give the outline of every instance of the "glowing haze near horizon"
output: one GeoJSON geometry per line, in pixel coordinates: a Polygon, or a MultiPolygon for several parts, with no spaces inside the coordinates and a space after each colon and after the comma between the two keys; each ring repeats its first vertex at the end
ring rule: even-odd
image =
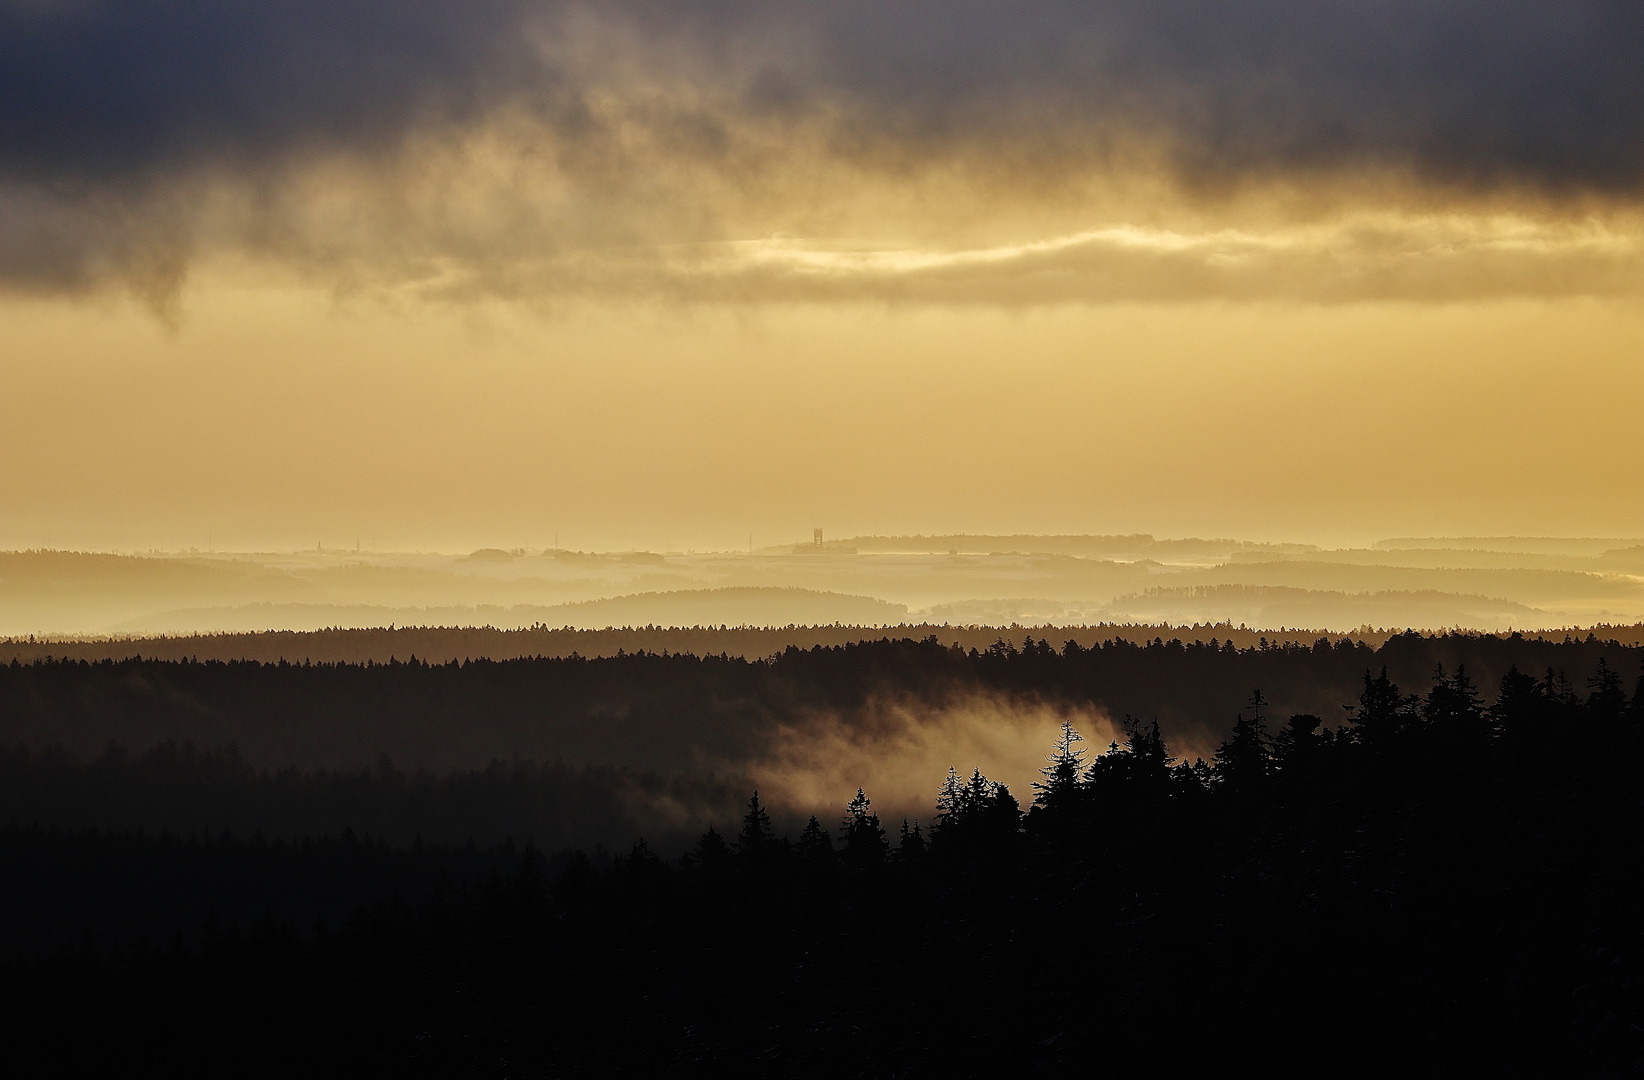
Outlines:
{"type": "Polygon", "coordinates": [[[292,0],[288,3],[0,1],[0,432],[0,547],[403,547],[729,547],[853,533],[1157,533],[1358,544],[1388,535],[1644,535],[1644,459],[1635,444],[1644,390],[1644,5],[1581,0],[1073,3],[738,3],[292,0]]]}

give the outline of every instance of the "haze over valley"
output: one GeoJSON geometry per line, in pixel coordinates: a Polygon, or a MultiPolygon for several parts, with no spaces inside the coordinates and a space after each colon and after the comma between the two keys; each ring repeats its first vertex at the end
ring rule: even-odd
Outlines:
{"type": "Polygon", "coordinates": [[[913,622],[983,625],[1228,623],[1258,629],[1540,629],[1644,620],[1644,542],[1622,538],[1404,538],[1360,548],[1328,549],[1314,545],[1126,536],[955,536],[846,538],[730,552],[596,552],[487,548],[457,555],[324,549],[278,553],[149,553],[130,555],[53,551],[0,552],[0,634],[50,636],[177,634],[383,626],[575,627],[857,625],[871,628],[913,622]]]}

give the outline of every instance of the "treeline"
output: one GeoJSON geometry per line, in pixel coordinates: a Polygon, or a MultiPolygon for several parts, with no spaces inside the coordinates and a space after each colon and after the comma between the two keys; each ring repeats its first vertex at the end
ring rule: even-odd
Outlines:
{"type": "MultiPolygon", "coordinates": [[[[637,653],[678,653],[760,659],[794,648],[837,647],[886,636],[919,640],[934,636],[945,645],[984,649],[1001,638],[1018,643],[1030,629],[1019,626],[956,626],[934,623],[905,625],[881,630],[852,625],[728,626],[646,626],[591,629],[537,625],[521,628],[417,625],[96,638],[15,637],[0,639],[0,661],[157,659],[166,660],[349,663],[404,661],[414,656],[436,663],[465,659],[598,658],[637,653]]],[[[1077,640],[1085,648],[1114,638],[1145,644],[1154,638],[1230,642],[1239,648],[1256,647],[1260,641],[1313,643],[1320,635],[1319,631],[1252,629],[1222,623],[1174,627],[1126,625],[1033,627],[1030,632],[1053,641],[1077,640]]],[[[1644,642],[1644,627],[1599,627],[1601,637],[1636,644],[1644,642]]],[[[1391,635],[1386,631],[1323,635],[1333,641],[1346,637],[1378,646],[1391,635]]]]}
{"type": "MultiPolygon", "coordinates": [[[[1377,648],[1402,632],[1366,628],[1343,634],[1301,629],[1255,629],[1227,624],[1052,626],[958,626],[936,623],[906,625],[880,630],[848,625],[767,627],[757,626],[651,626],[584,629],[539,625],[515,629],[462,626],[401,626],[98,638],[13,637],[0,639],[0,663],[58,660],[100,661],[133,659],[279,663],[380,664],[417,657],[436,663],[472,659],[603,658],[640,653],[680,653],[760,660],[792,649],[834,648],[885,637],[918,640],[934,637],[945,646],[982,650],[1001,639],[1018,644],[1028,634],[1059,644],[1071,640],[1088,649],[1115,640],[1144,646],[1155,640],[1230,644],[1240,650],[1279,645],[1312,645],[1321,638],[1333,644],[1346,640],[1377,648]]],[[[1518,637],[1555,644],[1588,638],[1636,647],[1644,644],[1644,624],[1596,626],[1576,632],[1532,633],[1518,637]]],[[[1452,635],[1510,638],[1514,635],[1452,635]]]]}
{"type": "Polygon", "coordinates": [[[867,702],[895,696],[935,704],[981,691],[1157,719],[1173,744],[1213,748],[1250,686],[1266,687],[1276,710],[1319,714],[1334,723],[1364,668],[1385,666],[1404,685],[1422,685],[1436,664],[1463,665],[1490,686],[1510,668],[1563,671],[1579,684],[1603,661],[1614,671],[1637,672],[1643,649],[1610,640],[1399,634],[1377,648],[1346,639],[1237,648],[1225,640],[1054,642],[1039,636],[963,649],[930,637],[789,649],[768,659],[642,652],[609,657],[347,664],[163,661],[45,661],[0,665],[0,746],[56,747],[81,760],[100,755],[112,741],[139,753],[169,741],[212,750],[232,745],[257,768],[339,769],[374,765],[384,753],[405,770],[485,769],[494,760],[621,766],[670,774],[685,768],[731,769],[762,757],[777,729],[857,723],[867,702]]]}
{"type": "MultiPolygon", "coordinates": [[[[1180,761],[1157,723],[1127,718],[1123,739],[1092,749],[1066,724],[1035,787],[1014,793],[972,769],[950,769],[924,823],[881,821],[866,791],[785,839],[754,792],[733,835],[706,831],[683,859],[662,858],[642,839],[603,870],[590,856],[513,852],[510,872],[444,882],[423,897],[387,899],[317,929],[272,918],[209,930],[196,944],[93,945],[11,964],[0,986],[15,1053],[50,1045],[61,1070],[162,1063],[173,1072],[236,1071],[528,1076],[617,1071],[783,1076],[938,1076],[1107,1070],[1230,1075],[1617,1076],[1644,1069],[1644,936],[1636,916],[1644,897],[1644,799],[1636,769],[1644,744],[1644,695],[1603,655],[1581,679],[1511,664],[1483,690],[1471,665],[1436,666],[1409,693],[1384,665],[1361,667],[1339,720],[1274,712],[1264,692],[1251,692],[1209,757],[1180,761]]],[[[996,652],[1004,671],[1068,656],[1036,648],[996,652]]]]}

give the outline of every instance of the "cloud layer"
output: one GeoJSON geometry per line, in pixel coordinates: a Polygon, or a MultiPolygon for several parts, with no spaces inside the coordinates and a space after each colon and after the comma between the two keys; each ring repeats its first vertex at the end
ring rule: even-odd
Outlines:
{"type": "Polygon", "coordinates": [[[648,0],[294,0],[276,5],[237,0],[11,0],[0,10],[0,281],[15,289],[73,292],[120,281],[163,301],[200,257],[252,257],[345,285],[408,287],[442,295],[658,295],[717,300],[873,298],[998,303],[1213,296],[1334,299],[1631,293],[1642,269],[1636,209],[1644,184],[1644,5],[1632,0],[1296,0],[996,3],[835,0],[799,5],[648,0]]]}

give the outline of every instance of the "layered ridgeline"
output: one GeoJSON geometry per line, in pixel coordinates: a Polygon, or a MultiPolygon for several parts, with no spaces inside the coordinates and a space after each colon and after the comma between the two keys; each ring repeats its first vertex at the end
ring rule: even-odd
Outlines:
{"type": "Polygon", "coordinates": [[[1558,540],[1522,538],[1387,541],[1370,548],[1325,549],[1309,545],[1150,537],[956,536],[858,538],[735,552],[595,552],[485,549],[462,555],[324,549],[288,553],[123,555],[46,551],[0,553],[0,635],[141,635],[397,626],[556,627],[891,625],[1210,623],[1339,632],[1381,628],[1527,630],[1644,620],[1644,545],[1629,539],[1558,540]]]}
{"type": "Polygon", "coordinates": [[[987,1075],[1100,1067],[1238,1074],[1612,1076],[1644,1064],[1644,953],[1635,922],[1644,887],[1637,760],[1644,749],[1644,685],[1633,685],[1641,650],[1603,642],[1406,636],[1375,650],[1352,642],[1236,651],[1222,646],[999,647],[973,653],[909,641],[790,653],[768,662],[629,656],[607,660],[362,668],[153,663],[13,665],[0,675],[10,739],[212,718],[220,733],[277,730],[256,754],[333,752],[437,729],[453,752],[472,753],[512,725],[544,734],[605,727],[640,753],[672,754],[708,739],[754,746],[803,709],[833,714],[834,733],[809,731],[858,775],[800,811],[772,806],[768,773],[682,850],[633,836],[618,849],[383,841],[354,832],[298,838],[134,832],[129,822],[211,799],[277,808],[282,784],[310,802],[455,812],[542,783],[541,772],[458,770],[411,781],[385,762],[373,770],[263,772],[232,758],[173,750],[79,762],[19,750],[3,762],[14,823],[0,831],[11,961],[0,973],[11,1054],[51,1053],[55,1068],[214,1071],[250,1055],[268,1073],[522,1076],[631,1069],[706,1075],[987,1075]],[[919,821],[891,809],[867,763],[916,749],[919,718],[957,700],[990,698],[1023,707],[1052,703],[1025,776],[990,769],[957,729],[939,729],[933,760],[916,753],[919,821]],[[1132,717],[1106,724],[1089,694],[1179,702],[1183,683],[1231,694],[1202,751],[1184,748],[1191,730],[1132,717]],[[114,831],[51,827],[47,799],[67,784],[66,811],[124,816],[114,831]],[[861,712],[873,695],[901,694],[903,726],[861,712]],[[346,706],[311,716],[324,700],[371,704],[377,724],[346,706]]]}

